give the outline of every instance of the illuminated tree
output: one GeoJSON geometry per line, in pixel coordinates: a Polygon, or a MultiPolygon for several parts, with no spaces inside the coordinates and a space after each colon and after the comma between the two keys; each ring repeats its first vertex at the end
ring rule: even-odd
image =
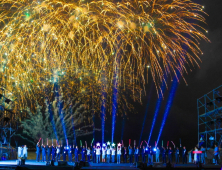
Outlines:
{"type": "Polygon", "coordinates": [[[56,139],[65,141],[64,131],[63,131],[61,115],[62,113],[64,120],[64,124],[66,129],[67,139],[73,141],[74,139],[74,129],[76,137],[81,136],[92,134],[92,125],[91,116],[87,112],[84,105],[79,102],[75,100],[69,101],[65,104],[63,109],[60,114],[59,111],[58,103],[55,99],[51,104],[46,103],[44,107],[37,105],[35,114],[28,109],[27,110],[28,115],[26,119],[21,122],[21,126],[23,132],[17,135],[24,139],[28,139],[28,141],[34,144],[41,138],[44,139],[49,138],[47,139],[52,139],[56,140],[56,139]],[[52,109],[48,109],[50,104],[52,109]],[[51,123],[53,118],[54,123],[55,124],[51,123]],[[50,115],[50,110],[52,112],[50,115]],[[52,114],[52,117],[49,116],[52,114]]]}

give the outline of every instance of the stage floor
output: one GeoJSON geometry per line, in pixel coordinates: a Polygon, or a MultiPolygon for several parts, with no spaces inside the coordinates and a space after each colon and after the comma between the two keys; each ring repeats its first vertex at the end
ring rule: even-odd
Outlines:
{"type": "MultiPolygon", "coordinates": [[[[73,170],[74,164],[73,162],[67,162],[68,166],[58,166],[58,162],[55,162],[54,165],[56,166],[46,166],[46,163],[44,162],[37,162],[34,160],[26,160],[25,164],[26,165],[22,167],[25,167],[31,170],[31,169],[36,170],[55,170],[53,169],[60,170],[73,170]]],[[[135,165],[127,163],[120,163],[122,164],[113,163],[107,164],[109,163],[98,163],[100,164],[92,163],[90,162],[88,167],[83,167],[80,169],[89,169],[87,170],[93,169],[91,170],[96,169],[103,170],[108,169],[133,170],[137,170],[140,168],[136,168],[135,165]]],[[[0,161],[0,170],[13,169],[14,169],[18,166],[17,165],[18,160],[7,160],[3,161],[0,161]]],[[[177,169],[195,169],[197,168],[196,165],[192,164],[173,164],[172,166],[177,169]]],[[[204,166],[200,169],[221,169],[221,165],[206,164],[208,165],[202,165],[204,166]]],[[[166,168],[166,164],[158,163],[154,163],[153,166],[153,168],[166,168]]]]}
{"type": "MultiPolygon", "coordinates": [[[[140,168],[136,168],[135,164],[123,163],[119,164],[115,163],[109,163],[111,164],[105,163],[100,163],[98,164],[94,163],[90,163],[90,166],[88,167],[82,167],[82,169],[89,169],[87,170],[94,169],[104,170],[107,169],[123,169],[132,170],[138,169],[140,168]]],[[[197,169],[197,166],[194,164],[188,163],[190,164],[172,164],[172,167],[176,169],[197,169]]],[[[206,164],[208,165],[203,165],[201,169],[216,169],[221,170],[221,168],[222,166],[220,165],[206,164]]],[[[156,169],[161,168],[166,168],[166,164],[159,163],[155,163],[151,166],[156,169]]],[[[146,165],[149,166],[151,165],[146,165]]]]}
{"type": "Polygon", "coordinates": [[[100,162],[99,164],[95,163],[89,163],[90,166],[88,167],[83,167],[80,169],[89,169],[87,170],[94,169],[101,169],[99,170],[108,169],[117,169],[132,170],[137,170],[139,169],[134,166],[132,165],[134,164],[124,163],[119,163],[121,164],[113,163],[104,163],[100,162]]]}
{"type": "MultiPolygon", "coordinates": [[[[16,165],[17,167],[18,161],[19,160],[3,160],[5,161],[0,161],[0,166],[11,165],[16,165]]],[[[46,162],[37,162],[34,160],[26,160],[25,163],[25,165],[32,165],[41,166],[45,166],[46,164],[46,162]]],[[[68,165],[73,166],[74,164],[74,162],[68,162],[67,161],[68,165]]],[[[54,162],[54,165],[57,166],[58,166],[58,162],[54,162]]]]}

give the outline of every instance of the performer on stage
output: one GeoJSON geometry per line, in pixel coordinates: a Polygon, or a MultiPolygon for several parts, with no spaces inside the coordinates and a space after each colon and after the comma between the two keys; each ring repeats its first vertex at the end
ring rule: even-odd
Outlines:
{"type": "Polygon", "coordinates": [[[75,145],[73,145],[72,149],[73,159],[74,161],[72,162],[75,162],[75,145]]]}
{"type": "Polygon", "coordinates": [[[69,162],[72,162],[72,146],[70,144],[68,151],[68,158],[69,162]]]}
{"type": "Polygon", "coordinates": [[[134,158],[135,163],[136,163],[140,160],[138,160],[139,152],[139,147],[135,147],[134,158]]]}
{"type": "Polygon", "coordinates": [[[40,148],[39,141],[36,146],[36,161],[39,162],[40,160],[40,148]]]}
{"type": "Polygon", "coordinates": [[[146,163],[146,149],[144,145],[142,149],[141,148],[142,158],[142,162],[145,163],[146,163]]]}
{"type": "Polygon", "coordinates": [[[162,146],[162,158],[163,164],[166,163],[166,148],[162,146]]]}
{"type": "Polygon", "coordinates": [[[74,154],[75,154],[75,162],[78,162],[78,158],[79,152],[78,146],[76,146],[74,154]]]}
{"type": "Polygon", "coordinates": [[[23,156],[26,161],[27,158],[27,151],[28,149],[26,145],[24,145],[23,150],[23,156]]]}
{"type": "Polygon", "coordinates": [[[194,163],[194,155],[193,151],[196,149],[192,148],[191,151],[191,155],[192,163],[194,163]]]}
{"type": "Polygon", "coordinates": [[[45,147],[42,143],[41,150],[42,148],[42,162],[45,162],[46,160],[46,152],[45,147]]]}
{"type": "MultiPolygon", "coordinates": [[[[181,158],[183,158],[183,148],[181,144],[180,145],[179,149],[180,157],[181,158]]],[[[180,160],[179,159],[179,161],[180,161],[180,160]]]]}
{"type": "Polygon", "coordinates": [[[202,152],[201,157],[201,163],[205,164],[205,156],[206,150],[203,146],[202,144],[201,149],[202,152]]]}
{"type": "Polygon", "coordinates": [[[127,147],[124,147],[124,152],[123,150],[124,158],[124,162],[127,163],[127,156],[128,154],[127,147]]]}
{"type": "Polygon", "coordinates": [[[161,162],[159,160],[160,150],[158,146],[156,149],[156,162],[161,162]]]}
{"type": "Polygon", "coordinates": [[[107,148],[107,163],[110,163],[110,160],[111,150],[109,145],[107,148]]]}
{"type": "Polygon", "coordinates": [[[219,150],[216,144],[215,143],[214,153],[215,165],[218,165],[218,158],[219,150]]]}
{"type": "Polygon", "coordinates": [[[21,157],[23,157],[23,150],[24,146],[21,146],[21,157]]]}
{"type": "Polygon", "coordinates": [[[118,145],[117,150],[117,164],[120,164],[121,160],[120,161],[121,157],[121,151],[122,153],[121,149],[121,145],[118,145]]]}
{"type": "Polygon", "coordinates": [[[59,144],[56,148],[56,161],[58,162],[60,159],[60,146],[59,144]]]}
{"type": "Polygon", "coordinates": [[[102,150],[102,162],[105,163],[106,151],[106,145],[103,145],[102,150]]]}
{"type": "Polygon", "coordinates": [[[66,161],[67,150],[65,146],[64,145],[63,154],[63,161],[66,161]]]}
{"type": "Polygon", "coordinates": [[[100,154],[101,150],[101,149],[99,145],[98,145],[96,149],[96,163],[99,163],[100,161],[100,156],[101,152],[100,154]]]}
{"type": "Polygon", "coordinates": [[[129,163],[133,163],[133,150],[131,146],[129,144],[128,148],[129,152],[129,163]]]}
{"type": "Polygon", "coordinates": [[[179,163],[180,159],[179,161],[180,154],[180,151],[178,147],[177,147],[175,151],[176,163],[176,164],[179,163]]]}
{"type": "Polygon", "coordinates": [[[48,146],[47,144],[47,148],[48,160],[49,162],[51,159],[52,150],[51,146],[48,146]]]}
{"type": "Polygon", "coordinates": [[[184,145],[182,152],[183,164],[185,164],[183,163],[187,164],[187,151],[185,146],[184,145]]]}
{"type": "Polygon", "coordinates": [[[21,151],[22,153],[22,147],[20,145],[18,148],[18,158],[22,157],[21,151]]]}
{"type": "Polygon", "coordinates": [[[115,153],[116,151],[114,145],[111,149],[112,153],[112,163],[116,162],[115,161],[115,153]]]}
{"type": "Polygon", "coordinates": [[[172,163],[172,157],[173,151],[171,147],[169,147],[168,152],[168,162],[171,163],[172,163]]]}
{"type": "Polygon", "coordinates": [[[52,155],[51,153],[52,157],[52,160],[55,161],[56,148],[55,148],[53,144],[52,145],[51,149],[52,147],[52,155]]]}
{"type": "MultiPolygon", "coordinates": [[[[122,155],[122,159],[124,163],[124,144],[122,140],[122,145],[121,145],[121,155],[122,155]]],[[[121,159],[120,159],[121,160],[121,159]]],[[[121,161],[120,161],[121,162],[121,161]]]]}
{"type": "Polygon", "coordinates": [[[82,161],[86,162],[85,161],[85,159],[86,151],[85,146],[83,146],[82,149],[81,153],[82,157],[82,161]]]}
{"type": "Polygon", "coordinates": [[[22,157],[22,147],[20,145],[18,148],[18,158],[22,157]]]}
{"type": "Polygon", "coordinates": [[[60,146],[60,150],[59,159],[59,161],[62,155],[63,157],[64,149],[64,148],[62,144],[60,146]]]}
{"type": "Polygon", "coordinates": [[[92,157],[93,163],[96,163],[96,148],[94,144],[92,148],[92,144],[91,142],[92,153],[92,157]]]}
{"type": "Polygon", "coordinates": [[[86,148],[87,154],[87,161],[90,162],[91,150],[89,146],[87,150],[86,148]]]}
{"type": "Polygon", "coordinates": [[[46,158],[46,161],[48,161],[48,145],[45,145],[46,158]]]}
{"type": "Polygon", "coordinates": [[[149,146],[148,153],[148,163],[151,164],[153,163],[153,151],[151,146],[149,146]]]}
{"type": "MultiPolygon", "coordinates": [[[[194,163],[196,164],[198,161],[198,156],[196,152],[194,155],[194,163]]],[[[195,147],[194,151],[198,151],[197,147],[195,147]]]]}

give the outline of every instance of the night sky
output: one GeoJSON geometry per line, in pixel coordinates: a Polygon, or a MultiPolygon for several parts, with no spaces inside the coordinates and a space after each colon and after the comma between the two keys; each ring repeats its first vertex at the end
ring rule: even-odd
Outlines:
{"type": "MultiPolygon", "coordinates": [[[[207,25],[203,26],[209,31],[207,37],[211,40],[211,44],[202,40],[200,46],[204,54],[200,56],[202,61],[199,61],[200,69],[197,65],[188,69],[188,75],[184,75],[188,85],[181,79],[177,89],[173,104],[168,117],[160,139],[159,146],[163,140],[165,146],[167,141],[174,141],[175,145],[179,145],[179,137],[182,141],[182,144],[190,148],[195,146],[198,142],[198,130],[197,103],[197,99],[206,93],[221,85],[222,85],[222,77],[221,79],[222,71],[222,15],[221,10],[222,4],[222,0],[195,0],[195,2],[199,3],[205,7],[204,11],[208,13],[209,16],[204,16],[207,20],[207,25]]],[[[138,113],[127,113],[128,120],[125,122],[123,138],[125,145],[128,145],[129,138],[130,139],[139,141],[144,116],[148,99],[148,95],[151,94],[149,105],[147,118],[145,124],[142,140],[148,140],[157,99],[157,95],[155,87],[153,86],[151,80],[147,87],[147,96],[143,96],[143,105],[135,104],[135,108],[138,113]]],[[[164,98],[154,129],[150,144],[154,146],[156,140],[159,132],[171,84],[169,80],[168,85],[169,89],[165,91],[164,98]]],[[[120,142],[122,129],[122,118],[119,114],[116,121],[115,142],[120,142]]],[[[105,140],[111,140],[111,116],[108,114],[105,126],[106,131],[105,140]]],[[[96,127],[101,128],[101,120],[97,117],[96,127]]],[[[96,138],[101,140],[101,132],[96,132],[96,138]]]]}

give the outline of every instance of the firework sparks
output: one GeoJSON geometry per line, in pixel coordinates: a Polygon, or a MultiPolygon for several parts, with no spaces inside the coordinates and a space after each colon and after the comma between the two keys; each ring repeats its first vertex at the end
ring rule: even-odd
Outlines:
{"type": "MultiPolygon", "coordinates": [[[[119,61],[118,82],[118,87],[125,87],[128,82],[127,86],[135,95],[136,86],[146,83],[148,66],[157,88],[157,90],[164,79],[163,74],[171,75],[176,73],[177,69],[182,76],[186,69],[185,64],[189,64],[194,65],[197,61],[202,53],[198,46],[198,42],[202,39],[209,41],[203,33],[208,32],[196,23],[205,23],[203,8],[201,5],[194,3],[190,0],[164,1],[166,0],[122,0],[122,2],[117,2],[110,0],[93,1],[89,0],[81,1],[83,0],[44,0],[40,1],[34,0],[2,0],[0,3],[0,25],[1,29],[0,34],[0,69],[1,85],[12,91],[15,97],[19,98],[20,102],[23,107],[27,104],[26,99],[39,99],[45,91],[53,88],[53,82],[62,80],[67,82],[63,84],[71,89],[76,85],[72,79],[81,79],[81,76],[89,74],[94,76],[93,81],[87,85],[83,82],[78,82],[79,93],[85,93],[91,98],[90,93],[87,93],[87,89],[93,87],[89,85],[94,83],[101,87],[102,70],[106,70],[106,77],[109,82],[113,80],[116,61],[119,61]]],[[[109,88],[113,84],[109,83],[109,88]]]]}

